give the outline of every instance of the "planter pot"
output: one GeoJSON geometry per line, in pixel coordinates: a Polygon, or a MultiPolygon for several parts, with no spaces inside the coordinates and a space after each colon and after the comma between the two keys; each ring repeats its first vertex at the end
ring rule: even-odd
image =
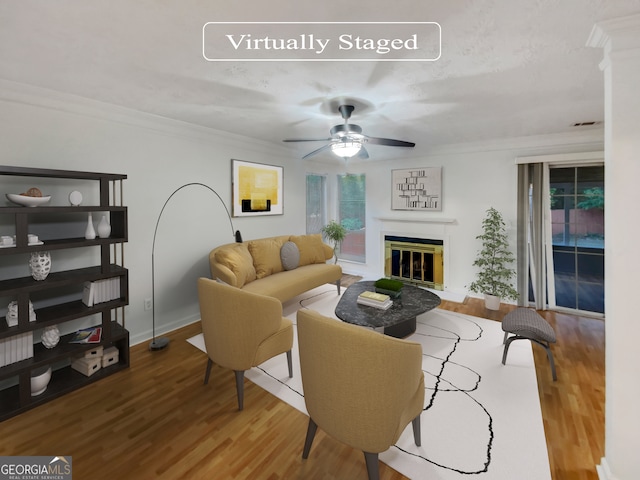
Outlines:
{"type": "Polygon", "coordinates": [[[31,376],[31,396],[37,396],[43,393],[46,389],[49,382],[51,378],[52,370],[50,366],[46,367],[42,367],[38,369],[32,371],[31,376]]]}
{"type": "Polygon", "coordinates": [[[500,297],[484,293],[485,305],[485,307],[489,310],[499,310],[501,301],[500,297]]]}

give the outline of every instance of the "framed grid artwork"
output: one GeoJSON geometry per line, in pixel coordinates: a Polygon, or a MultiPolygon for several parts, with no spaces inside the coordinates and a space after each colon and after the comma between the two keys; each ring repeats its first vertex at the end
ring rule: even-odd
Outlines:
{"type": "Polygon", "coordinates": [[[392,193],[391,197],[392,201],[391,210],[409,210],[432,211],[441,211],[442,207],[442,179],[441,177],[442,167],[425,167],[421,168],[416,168],[392,170],[392,193]]]}
{"type": "Polygon", "coordinates": [[[232,196],[233,217],[272,215],[278,215],[283,214],[283,167],[250,162],[232,159],[232,196]]]}

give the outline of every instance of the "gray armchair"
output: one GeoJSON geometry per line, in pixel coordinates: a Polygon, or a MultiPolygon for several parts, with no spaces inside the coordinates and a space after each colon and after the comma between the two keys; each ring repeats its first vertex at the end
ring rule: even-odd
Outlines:
{"type": "Polygon", "coordinates": [[[207,384],[213,363],[235,371],[239,410],[243,410],[244,371],[256,366],[281,353],[287,353],[289,377],[293,377],[291,352],[293,341],[293,329],[292,322],[282,316],[282,305],[278,299],[249,292],[205,278],[199,278],[198,289],[202,328],[208,360],[204,383],[207,384]]]}

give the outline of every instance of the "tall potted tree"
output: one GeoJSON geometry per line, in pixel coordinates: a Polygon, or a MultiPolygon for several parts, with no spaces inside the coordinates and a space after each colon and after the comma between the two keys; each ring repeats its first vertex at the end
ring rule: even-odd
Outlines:
{"type": "Polygon", "coordinates": [[[510,266],[516,259],[508,247],[508,239],[502,214],[491,206],[482,224],[483,233],[475,238],[482,241],[482,248],[478,253],[477,257],[473,264],[480,269],[477,275],[477,279],[468,286],[471,291],[484,294],[486,308],[492,310],[499,310],[501,299],[517,300],[519,294],[510,281],[516,274],[515,270],[510,266]]]}
{"type": "Polygon", "coordinates": [[[346,236],[347,232],[346,228],[341,225],[334,220],[331,220],[329,224],[325,225],[322,229],[324,236],[333,243],[335,263],[337,263],[337,248],[339,244],[343,241],[346,236]]]}

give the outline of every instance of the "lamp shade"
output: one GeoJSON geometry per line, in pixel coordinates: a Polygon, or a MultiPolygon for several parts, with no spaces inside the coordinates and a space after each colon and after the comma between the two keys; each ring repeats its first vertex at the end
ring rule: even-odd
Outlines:
{"type": "Polygon", "coordinates": [[[350,158],[357,154],[360,150],[362,146],[361,142],[348,140],[349,141],[343,141],[332,144],[331,147],[332,152],[338,156],[345,158],[350,158]]]}

